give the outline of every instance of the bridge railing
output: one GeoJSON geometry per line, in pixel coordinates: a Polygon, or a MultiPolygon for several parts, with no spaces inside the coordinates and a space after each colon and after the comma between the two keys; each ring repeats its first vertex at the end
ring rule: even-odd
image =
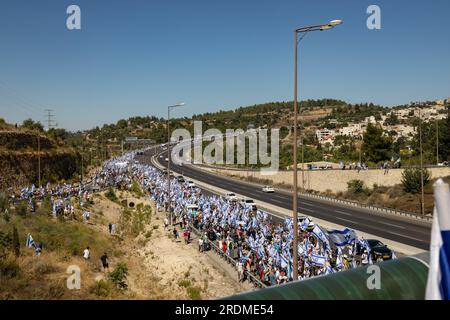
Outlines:
{"type": "MultiPolygon", "coordinates": [[[[213,251],[214,251],[222,258],[234,268],[235,268],[236,264],[236,260],[232,257],[229,255],[225,253],[212,241],[208,239],[207,238],[207,242],[213,251]]],[[[262,288],[266,288],[268,286],[262,282],[250,272],[246,270],[244,272],[247,277],[248,280],[256,287],[262,288]]],[[[189,224],[190,228],[194,231],[196,235],[200,237],[202,236],[202,232],[196,228],[190,223],[189,224]]]]}

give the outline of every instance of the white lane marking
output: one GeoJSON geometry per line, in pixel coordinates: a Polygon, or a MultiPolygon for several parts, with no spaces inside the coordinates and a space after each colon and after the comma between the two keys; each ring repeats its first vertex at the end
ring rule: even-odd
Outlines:
{"type": "Polygon", "coordinates": [[[333,217],[335,218],[339,220],[340,220],[350,223],[357,225],[359,225],[359,223],[346,219],[338,217],[333,217]]]}
{"type": "Polygon", "coordinates": [[[388,231],[386,229],[382,229],[374,226],[370,226],[370,228],[381,231],[386,232],[393,235],[400,237],[402,237],[414,240],[421,242],[426,243],[426,241],[413,237],[399,233],[388,231]]]}
{"type": "Polygon", "coordinates": [[[421,242],[425,243],[426,241],[413,237],[405,235],[392,232],[388,232],[389,234],[396,235],[398,236],[407,238],[415,240],[421,242]]]}
{"type": "Polygon", "coordinates": [[[280,201],[272,199],[272,201],[276,203],[283,204],[283,205],[287,202],[284,201],[280,201]]]}
{"type": "Polygon", "coordinates": [[[335,210],[335,212],[348,216],[353,216],[353,215],[347,212],[342,211],[338,210],[335,210]]]}
{"type": "Polygon", "coordinates": [[[401,229],[406,229],[405,227],[398,225],[390,223],[379,221],[379,223],[386,225],[395,227],[401,229]]]}
{"type": "Polygon", "coordinates": [[[303,205],[301,204],[312,207],[316,207],[316,205],[304,202],[301,202],[298,204],[303,205]]]}

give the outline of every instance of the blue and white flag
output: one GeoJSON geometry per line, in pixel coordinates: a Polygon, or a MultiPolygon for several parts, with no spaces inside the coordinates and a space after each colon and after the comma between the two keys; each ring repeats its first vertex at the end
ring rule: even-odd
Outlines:
{"type": "Polygon", "coordinates": [[[26,240],[26,247],[29,248],[34,247],[35,245],[34,240],[31,235],[30,233],[29,233],[26,240]]]}
{"type": "Polygon", "coordinates": [[[330,240],[336,245],[334,246],[340,247],[352,244],[356,239],[356,232],[353,230],[347,228],[343,230],[334,230],[328,231],[328,235],[330,240]]]}
{"type": "Polygon", "coordinates": [[[314,229],[312,231],[313,234],[320,240],[324,243],[329,243],[328,238],[328,237],[325,231],[324,231],[317,225],[315,225],[314,229]]]}
{"type": "Polygon", "coordinates": [[[445,183],[442,179],[438,179],[434,185],[435,205],[433,218],[430,251],[430,262],[426,292],[426,300],[450,300],[450,192],[449,185],[445,183]]]}
{"type": "Polygon", "coordinates": [[[285,255],[281,254],[280,256],[281,264],[281,268],[285,269],[287,268],[289,264],[289,260],[288,259],[285,255]]]}
{"type": "Polygon", "coordinates": [[[301,224],[300,227],[304,232],[308,227],[311,222],[309,219],[310,218],[305,218],[301,224]]]}
{"type": "Polygon", "coordinates": [[[326,257],[324,256],[313,254],[311,256],[311,262],[313,265],[323,267],[325,265],[326,261],[326,257]]]}

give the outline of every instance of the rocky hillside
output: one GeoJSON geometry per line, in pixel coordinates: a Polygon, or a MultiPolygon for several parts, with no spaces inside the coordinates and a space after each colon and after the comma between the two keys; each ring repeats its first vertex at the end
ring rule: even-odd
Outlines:
{"type": "Polygon", "coordinates": [[[39,164],[38,141],[40,145],[41,179],[43,183],[69,179],[77,172],[80,162],[80,155],[71,148],[62,146],[41,133],[15,129],[17,130],[6,130],[0,131],[0,191],[11,188],[16,189],[32,183],[37,183],[39,175],[39,164]]]}

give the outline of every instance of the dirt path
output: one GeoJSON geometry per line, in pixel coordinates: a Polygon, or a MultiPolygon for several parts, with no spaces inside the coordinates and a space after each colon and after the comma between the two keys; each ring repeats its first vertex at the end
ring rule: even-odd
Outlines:
{"type": "Polygon", "coordinates": [[[164,229],[162,222],[165,216],[165,212],[156,212],[156,216],[150,227],[153,231],[150,239],[146,246],[138,252],[144,257],[144,263],[149,270],[154,270],[159,279],[160,284],[164,287],[165,293],[175,295],[176,298],[192,298],[192,288],[196,287],[200,289],[200,294],[203,299],[212,299],[232,295],[252,288],[248,283],[244,284],[239,284],[237,280],[237,273],[225,262],[218,257],[214,252],[202,253],[198,251],[197,242],[197,238],[193,237],[190,244],[186,244],[182,238],[175,241],[172,236],[172,228],[164,229]]]}
{"type": "MultiPolygon", "coordinates": [[[[128,283],[130,292],[138,299],[213,299],[228,296],[253,289],[249,283],[240,284],[237,280],[237,274],[234,268],[221,259],[214,252],[200,253],[197,247],[197,238],[193,238],[191,244],[185,244],[182,238],[175,241],[172,236],[172,228],[164,229],[163,220],[165,216],[165,212],[156,212],[156,208],[151,201],[144,197],[139,199],[127,192],[115,192],[120,200],[126,199],[130,203],[148,205],[152,206],[151,222],[145,226],[145,230],[136,238],[122,237],[119,242],[120,250],[124,252],[124,256],[111,259],[112,269],[118,261],[126,261],[129,270],[128,283]]],[[[96,197],[92,211],[93,215],[92,228],[99,232],[108,233],[107,223],[119,223],[123,207],[116,203],[110,201],[102,195],[96,197]]]]}

